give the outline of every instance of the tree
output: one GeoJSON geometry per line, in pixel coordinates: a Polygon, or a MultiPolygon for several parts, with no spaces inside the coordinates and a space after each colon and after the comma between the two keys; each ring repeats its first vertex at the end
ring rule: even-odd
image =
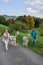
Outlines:
{"type": "Polygon", "coordinates": [[[35,28],[38,28],[42,21],[42,20],[43,19],[34,17],[35,24],[35,28]]]}
{"type": "Polygon", "coordinates": [[[20,16],[15,20],[18,21],[16,20],[23,22],[21,23],[25,24],[27,29],[32,29],[34,26],[34,21],[33,17],[24,15],[25,16],[20,16]]]}
{"type": "Polygon", "coordinates": [[[9,27],[9,25],[14,23],[16,21],[12,18],[13,19],[9,18],[7,21],[8,25],[9,27]]]}
{"type": "Polygon", "coordinates": [[[14,24],[10,24],[9,29],[10,32],[17,31],[17,30],[22,31],[24,31],[24,33],[27,29],[25,24],[24,24],[20,21],[15,21],[15,23],[14,24]]]}
{"type": "Polygon", "coordinates": [[[32,29],[33,28],[35,23],[33,17],[29,16],[29,28],[32,29]]]}
{"type": "Polygon", "coordinates": [[[39,27],[40,36],[41,34],[43,37],[43,20],[39,27]]]}

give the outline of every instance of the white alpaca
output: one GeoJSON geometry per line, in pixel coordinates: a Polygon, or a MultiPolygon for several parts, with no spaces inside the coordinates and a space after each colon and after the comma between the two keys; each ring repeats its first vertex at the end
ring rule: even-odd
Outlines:
{"type": "Polygon", "coordinates": [[[23,46],[27,47],[29,40],[30,34],[27,34],[27,36],[24,36],[23,39],[23,46]]]}
{"type": "Polygon", "coordinates": [[[16,46],[16,38],[18,34],[19,36],[19,31],[17,31],[15,35],[16,36],[12,36],[11,34],[10,39],[10,44],[14,46],[16,46]]]}
{"type": "Polygon", "coordinates": [[[12,36],[11,34],[9,42],[12,46],[16,46],[16,36],[12,36]]]}

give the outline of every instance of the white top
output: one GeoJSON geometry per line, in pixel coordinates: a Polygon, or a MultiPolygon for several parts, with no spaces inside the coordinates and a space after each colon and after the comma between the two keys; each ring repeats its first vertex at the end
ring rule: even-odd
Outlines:
{"type": "Polygon", "coordinates": [[[6,39],[6,33],[3,33],[3,39],[5,40],[9,40],[10,34],[8,32],[8,39],[6,39]]]}

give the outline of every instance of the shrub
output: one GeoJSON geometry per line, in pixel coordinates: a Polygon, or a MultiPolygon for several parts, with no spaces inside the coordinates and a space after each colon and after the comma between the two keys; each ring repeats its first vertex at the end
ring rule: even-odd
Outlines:
{"type": "Polygon", "coordinates": [[[43,20],[41,24],[40,23],[39,31],[41,36],[43,36],[43,20]]]}
{"type": "Polygon", "coordinates": [[[14,24],[10,24],[9,28],[9,32],[11,32],[15,30],[15,31],[20,30],[18,31],[23,31],[23,32],[27,31],[27,29],[25,25],[26,24],[24,24],[20,21],[15,21],[15,23],[14,24]]]}

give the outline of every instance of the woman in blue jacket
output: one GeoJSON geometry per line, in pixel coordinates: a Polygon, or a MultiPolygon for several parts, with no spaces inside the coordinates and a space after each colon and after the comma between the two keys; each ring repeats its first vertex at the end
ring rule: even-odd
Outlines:
{"type": "Polygon", "coordinates": [[[33,27],[33,29],[31,33],[33,40],[33,45],[37,44],[36,43],[36,31],[33,27]]]}

